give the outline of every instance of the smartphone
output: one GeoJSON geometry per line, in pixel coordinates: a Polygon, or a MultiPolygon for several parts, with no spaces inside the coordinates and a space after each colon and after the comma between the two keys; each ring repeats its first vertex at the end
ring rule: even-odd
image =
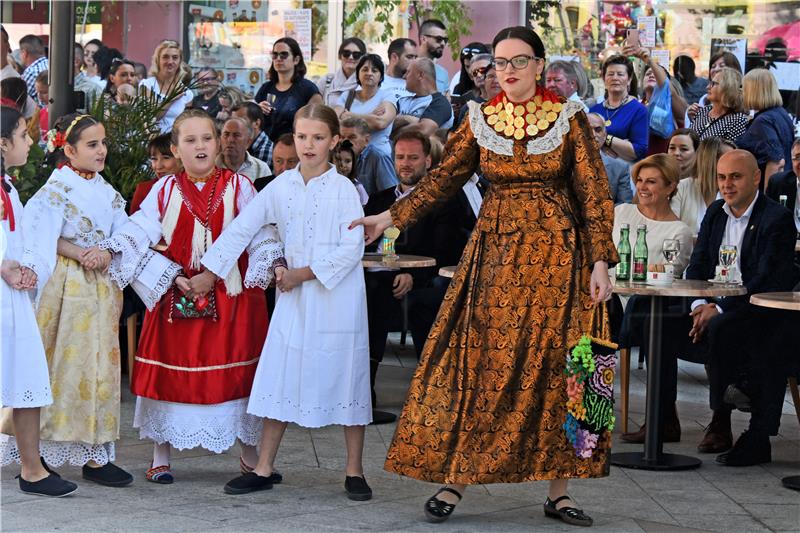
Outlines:
{"type": "Polygon", "coordinates": [[[73,105],[74,109],[82,111],[86,110],[86,95],[84,91],[73,91],[73,105]]]}
{"type": "Polygon", "coordinates": [[[626,44],[630,47],[635,49],[640,47],[639,34],[639,29],[628,29],[627,32],[626,44]]]}

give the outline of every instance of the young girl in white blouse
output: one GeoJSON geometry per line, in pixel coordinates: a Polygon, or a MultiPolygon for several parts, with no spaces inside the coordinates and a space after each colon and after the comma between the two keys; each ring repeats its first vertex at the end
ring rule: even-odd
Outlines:
{"type": "MultiPolygon", "coordinates": [[[[48,150],[58,166],[45,184],[26,204],[22,220],[23,235],[36,235],[26,240],[21,263],[24,276],[36,279],[37,320],[48,361],[53,403],[42,409],[40,452],[47,463],[83,465],[83,478],[108,486],[118,487],[134,481],[129,473],[113,464],[115,453],[114,443],[119,437],[120,381],[120,359],[118,325],[123,295],[113,284],[106,270],[112,255],[96,245],[127,221],[124,199],[101,176],[107,152],[104,126],[90,116],[73,114],[61,117],[49,137],[48,150]]],[[[11,431],[5,423],[2,431],[11,431]]]]}
{"type": "Polygon", "coordinates": [[[244,249],[264,225],[275,227],[282,243],[285,265],[274,268],[279,295],[250,396],[247,412],[264,418],[259,460],[255,470],[230,481],[224,488],[228,494],[240,494],[273,488],[274,461],[288,421],[311,428],[335,424],[343,425],[347,451],[345,488],[350,500],[368,500],[372,493],[363,476],[362,457],[365,425],[371,422],[368,339],[364,277],[361,265],[364,242],[362,228],[348,230],[349,223],[363,214],[358,193],[347,178],[339,174],[328,159],[339,138],[339,124],[335,112],[327,106],[310,104],[296,112],[294,123],[295,144],[300,161],[299,166],[280,175],[264,189],[231,224],[203,257],[202,264],[219,277],[227,276],[244,249]]]}
{"type": "MultiPolygon", "coordinates": [[[[76,485],[51,472],[39,458],[39,441],[40,408],[53,403],[45,354],[35,317],[30,291],[34,286],[35,279],[28,273],[24,280],[20,262],[24,246],[21,222],[23,209],[18,195],[5,171],[7,166],[20,166],[25,164],[32,141],[27,132],[25,119],[15,108],[3,106],[0,115],[0,151],[2,155],[0,162],[0,255],[2,259],[0,289],[0,344],[2,388],[1,406],[13,408],[12,418],[16,437],[17,457],[22,467],[18,477],[20,490],[27,493],[55,497],[65,496],[78,490],[76,485]]],[[[11,456],[3,456],[3,464],[10,462],[11,456]]]]}

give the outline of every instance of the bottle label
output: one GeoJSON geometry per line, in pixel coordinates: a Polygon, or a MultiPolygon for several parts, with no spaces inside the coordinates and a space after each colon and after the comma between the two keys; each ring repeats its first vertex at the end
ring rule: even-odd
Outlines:
{"type": "Polygon", "coordinates": [[[642,261],[634,261],[633,270],[633,274],[635,279],[646,279],[646,262],[642,261]]]}

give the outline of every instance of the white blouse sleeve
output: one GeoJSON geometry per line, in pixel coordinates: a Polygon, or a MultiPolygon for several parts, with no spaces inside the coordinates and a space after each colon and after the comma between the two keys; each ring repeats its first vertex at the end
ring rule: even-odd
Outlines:
{"type": "MultiPolygon", "coordinates": [[[[283,247],[278,236],[272,206],[272,187],[267,187],[246,204],[235,219],[228,225],[202,258],[201,263],[209,270],[221,278],[226,278],[246,248],[249,253],[249,265],[244,282],[247,287],[259,286],[266,288],[271,280],[274,268],[280,264],[285,265],[283,257],[283,247]]],[[[245,191],[247,185],[239,191],[245,191]]],[[[240,194],[240,199],[245,196],[240,194]]]]}
{"type": "Polygon", "coordinates": [[[37,274],[37,291],[39,295],[52,274],[56,264],[57,256],[57,242],[62,233],[64,222],[64,198],[46,184],[27,203],[23,211],[22,222],[22,234],[31,237],[24,240],[24,249],[21,264],[32,269],[37,274]]]}
{"type": "Polygon", "coordinates": [[[363,211],[358,193],[353,186],[348,185],[341,190],[334,215],[335,219],[334,223],[338,226],[339,243],[333,250],[322,257],[313,259],[310,267],[315,276],[326,289],[331,290],[354,268],[360,267],[364,249],[364,237],[363,226],[358,226],[351,230],[349,226],[353,220],[363,217],[363,211]]]}

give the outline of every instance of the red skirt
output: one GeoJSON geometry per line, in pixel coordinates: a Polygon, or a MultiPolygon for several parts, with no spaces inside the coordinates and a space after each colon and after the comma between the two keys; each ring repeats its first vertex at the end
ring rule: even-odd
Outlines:
{"type": "Polygon", "coordinates": [[[218,281],[215,287],[217,319],[206,318],[174,319],[169,322],[171,302],[169,291],[153,310],[146,313],[136,358],[131,389],[137,396],[163,401],[196,404],[216,404],[249,396],[257,365],[266,336],[268,325],[267,311],[264,291],[258,288],[246,289],[236,297],[227,296],[223,282],[218,281]]]}

